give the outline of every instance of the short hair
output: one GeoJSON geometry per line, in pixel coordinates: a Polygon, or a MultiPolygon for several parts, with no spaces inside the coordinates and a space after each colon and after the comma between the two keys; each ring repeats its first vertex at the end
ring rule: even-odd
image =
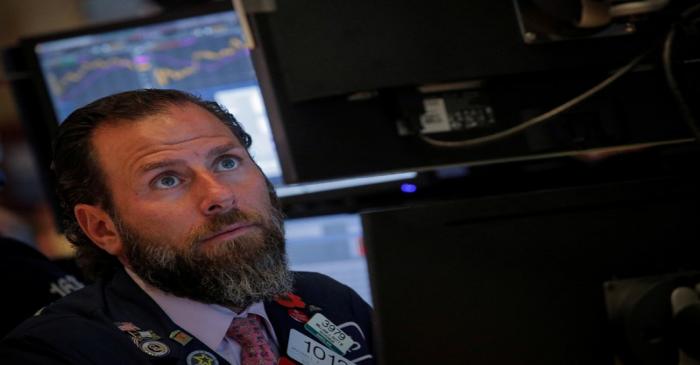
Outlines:
{"type": "Polygon", "coordinates": [[[95,130],[101,126],[127,122],[135,122],[150,116],[166,113],[169,107],[194,104],[210,112],[221,122],[228,127],[246,149],[250,147],[252,140],[232,114],[216,102],[206,101],[197,96],[182,91],[161,89],[143,89],[119,93],[99,99],[71,113],[59,127],[53,145],[53,162],[52,167],[55,173],[57,194],[62,217],[62,226],[68,239],[76,248],[76,256],[78,264],[89,279],[96,279],[109,275],[121,265],[116,258],[95,245],[79,226],[73,211],[75,206],[81,203],[99,206],[115,217],[111,192],[106,183],[105,175],[98,162],[92,141],[95,130]]]}

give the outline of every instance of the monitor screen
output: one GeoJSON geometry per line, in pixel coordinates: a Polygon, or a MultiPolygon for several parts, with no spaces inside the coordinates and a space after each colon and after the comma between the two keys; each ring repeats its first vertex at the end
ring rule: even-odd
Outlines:
{"type": "Polygon", "coordinates": [[[287,250],[291,270],[319,272],[327,275],[352,288],[368,303],[372,304],[370,291],[360,218],[358,214],[340,214],[287,220],[285,223],[287,250]]]}
{"type": "Polygon", "coordinates": [[[283,173],[250,53],[243,44],[240,25],[234,11],[221,11],[165,21],[143,22],[139,25],[112,26],[110,30],[88,31],[75,35],[40,41],[34,45],[34,50],[56,122],[63,121],[73,110],[101,97],[123,91],[142,88],[168,88],[184,90],[198,95],[207,100],[214,100],[226,107],[241,123],[253,139],[251,154],[278,191],[278,195],[283,196],[409,179],[415,177],[414,173],[395,174],[313,184],[309,186],[288,186],[283,183],[283,173]]]}

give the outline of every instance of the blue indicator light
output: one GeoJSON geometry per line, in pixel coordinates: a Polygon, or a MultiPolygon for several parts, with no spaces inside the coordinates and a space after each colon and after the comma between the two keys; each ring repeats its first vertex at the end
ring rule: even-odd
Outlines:
{"type": "Polygon", "coordinates": [[[407,183],[405,183],[401,185],[401,191],[405,193],[415,193],[417,190],[417,186],[413,184],[407,183]]]}

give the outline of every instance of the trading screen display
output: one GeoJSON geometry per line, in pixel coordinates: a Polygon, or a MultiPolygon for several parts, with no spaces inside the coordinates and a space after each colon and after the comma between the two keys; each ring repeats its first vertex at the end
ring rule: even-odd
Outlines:
{"type": "Polygon", "coordinates": [[[241,32],[237,19],[231,11],[154,24],[39,43],[35,49],[57,120],[62,121],[74,110],[101,97],[123,91],[144,88],[164,88],[185,90],[198,95],[207,100],[214,100],[223,105],[239,119],[255,142],[250,152],[275,185],[281,185],[281,172],[262,98],[248,49],[243,44],[241,32]]]}
{"type": "Polygon", "coordinates": [[[285,196],[414,178],[415,173],[409,173],[347,179],[318,184],[288,185],[283,184],[281,167],[263,100],[249,51],[244,45],[241,28],[234,13],[229,11],[164,22],[54,40],[37,44],[35,49],[57,121],[62,121],[74,110],[101,97],[123,91],[144,88],[168,88],[185,90],[208,100],[214,100],[226,107],[236,117],[253,139],[251,154],[276,188],[279,196],[285,196]]]}
{"type": "MultiPolygon", "coordinates": [[[[285,185],[266,110],[248,48],[244,47],[241,29],[234,12],[228,11],[98,33],[82,35],[39,43],[35,49],[57,121],[62,121],[74,110],[101,97],[123,91],[144,88],[159,88],[180,89],[220,103],[234,115],[254,140],[249,152],[273,184],[280,196],[284,196],[412,178],[415,174],[399,174],[341,180],[316,184],[285,185]]],[[[288,246],[291,268],[323,272],[353,287],[369,301],[369,287],[363,252],[360,248],[361,234],[358,216],[353,215],[298,219],[287,222],[288,246]]]]}

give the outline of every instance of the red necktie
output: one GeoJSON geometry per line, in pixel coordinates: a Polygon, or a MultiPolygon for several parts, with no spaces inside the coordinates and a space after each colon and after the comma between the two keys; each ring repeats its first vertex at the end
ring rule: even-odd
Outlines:
{"type": "Polygon", "coordinates": [[[226,334],[240,344],[241,348],[241,365],[276,365],[278,359],[275,351],[273,345],[266,334],[266,330],[263,323],[263,319],[259,316],[254,314],[248,314],[247,317],[238,317],[233,320],[226,334]]]}

